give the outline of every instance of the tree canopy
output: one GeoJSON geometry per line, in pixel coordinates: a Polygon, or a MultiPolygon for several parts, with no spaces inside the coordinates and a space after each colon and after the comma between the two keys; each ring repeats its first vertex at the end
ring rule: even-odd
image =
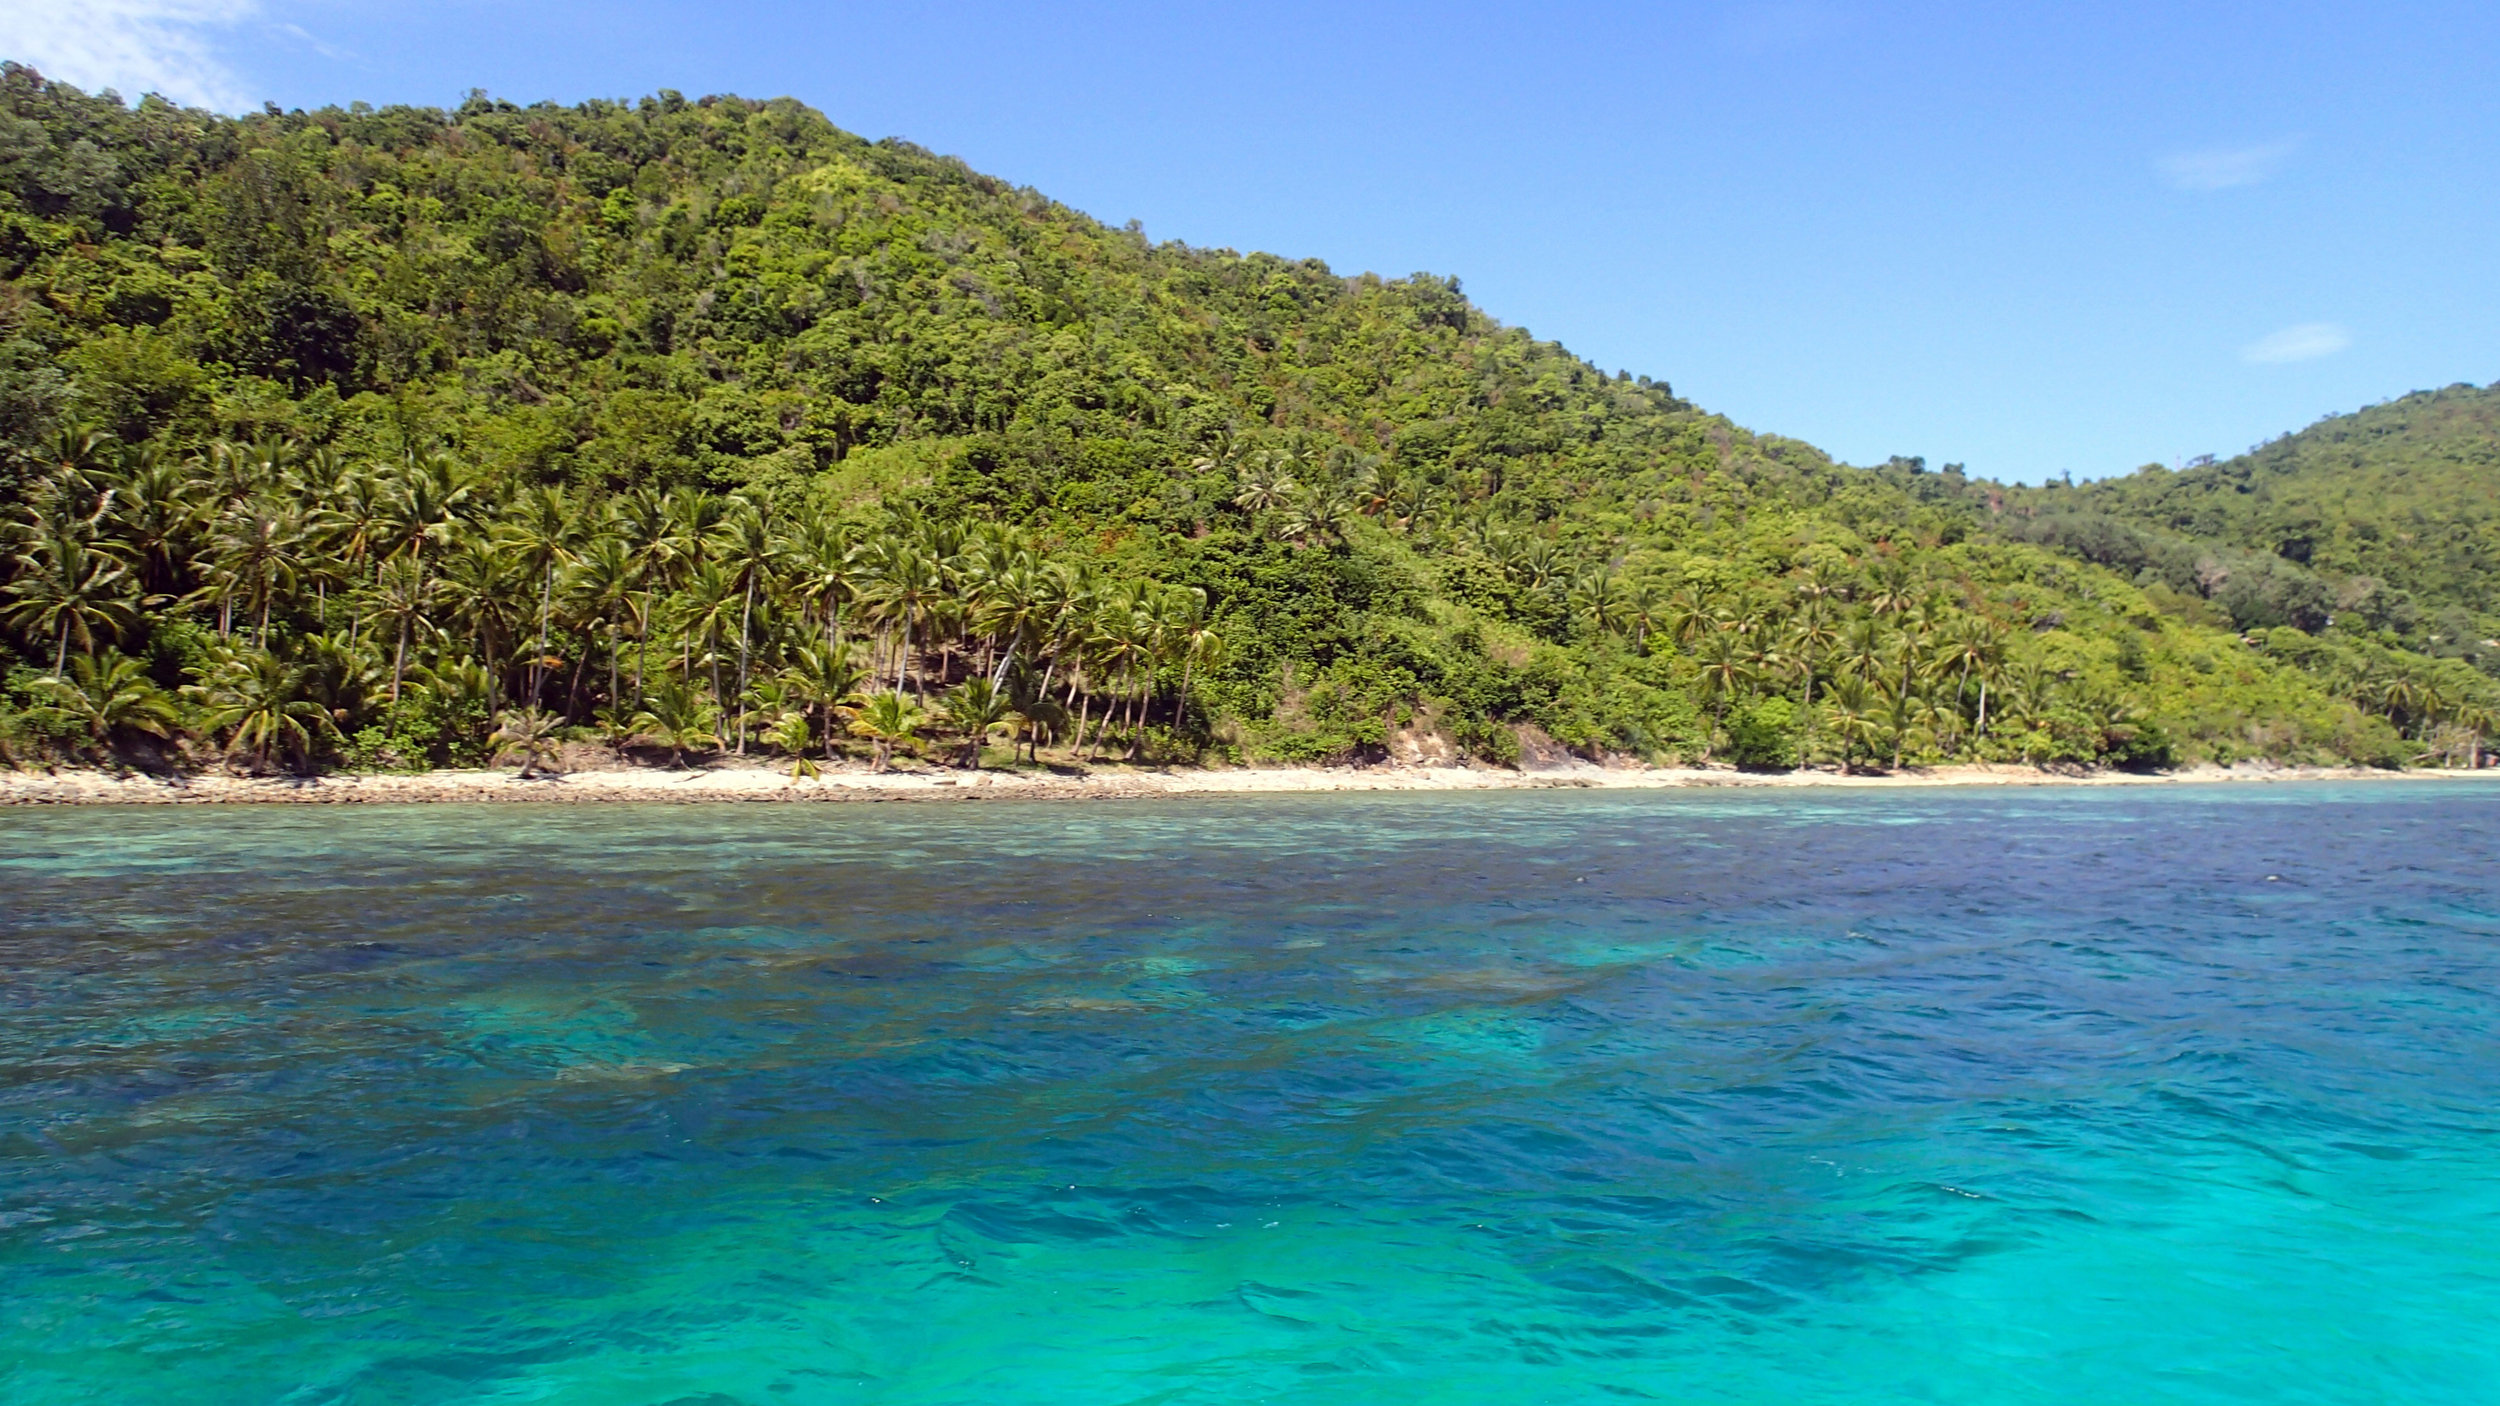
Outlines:
{"type": "MultiPolygon", "coordinates": [[[[0,743],[19,755],[166,749],[263,765],[420,765],[550,755],[551,737],[596,736],[678,760],[712,750],[890,757],[939,731],[977,762],[982,741],[1151,760],[1361,758],[1405,749],[1507,760],[1540,734],[1580,753],[1872,767],[1967,756],[2123,764],[2259,756],[2394,762],[2478,754],[2493,690],[2471,654],[2440,650],[2428,627],[2347,603],[2368,570],[2388,593],[2481,621],[2480,546],[2364,551],[2360,514],[2320,494],[2309,559],[2281,550],[2280,513],[2215,517],[2158,495],[2010,490],[1905,460],[1863,469],[1697,409],[1659,381],[1602,370],[1476,309],[1452,277],[1342,275],[1317,262],[1151,241],[901,141],[863,141],[795,102],[725,98],[272,112],[238,118],[78,92],[14,64],[0,74],[0,615],[11,673],[0,743]]],[[[2423,513],[2447,492],[2417,472],[2423,513]]]]}

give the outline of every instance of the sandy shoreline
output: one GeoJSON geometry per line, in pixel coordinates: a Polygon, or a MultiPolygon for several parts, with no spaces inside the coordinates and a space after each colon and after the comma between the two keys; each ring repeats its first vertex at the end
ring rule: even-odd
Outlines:
{"type": "Polygon", "coordinates": [[[83,769],[0,773],[0,805],[304,803],[308,804],[494,802],[572,803],[721,801],[792,802],[1012,799],[1130,799],[1180,795],[1568,789],[1766,788],[1876,788],[1998,786],[2095,786],[2409,779],[2466,782],[2500,779],[2500,768],[2474,772],[2295,767],[2207,767],[2160,773],[2053,773],[2017,765],[1946,767],[1873,776],[1842,776],[1827,772],[1761,774],[1719,769],[1580,766],[1530,770],[1407,766],[1148,770],[1105,766],[1082,774],[925,770],[878,774],[862,769],[829,769],[819,778],[798,780],[766,767],[586,770],[522,781],[513,771],[441,771],[418,775],[336,775],[317,778],[249,778],[212,774],[170,779],[83,769]]]}

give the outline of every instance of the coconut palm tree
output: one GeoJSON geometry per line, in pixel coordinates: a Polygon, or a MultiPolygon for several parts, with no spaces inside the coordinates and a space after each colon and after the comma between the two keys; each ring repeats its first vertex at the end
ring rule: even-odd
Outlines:
{"type": "Polygon", "coordinates": [[[131,447],[123,455],[111,505],[111,535],[121,544],[136,575],[139,590],[147,596],[171,597],[179,595],[188,560],[194,553],[199,520],[186,493],[182,470],[150,444],[131,447]]]}
{"type": "Polygon", "coordinates": [[[208,732],[228,732],[228,751],[250,754],[255,771],[266,771],[274,759],[307,759],[320,742],[337,734],[329,712],[304,695],[302,671],[260,647],[244,647],[210,668],[203,683],[192,690],[201,703],[201,722],[208,732]]]}
{"type": "Polygon", "coordinates": [[[1730,705],[1754,681],[1754,671],[1745,646],[1735,631],[1715,630],[1704,639],[1696,656],[1701,694],[1706,705],[1711,708],[1714,719],[1724,719],[1730,705]]]}
{"type": "Polygon", "coordinates": [[[630,547],[621,536],[602,533],[584,542],[564,583],[567,604],[582,619],[595,622],[606,642],[609,705],[620,705],[621,659],[626,624],[633,622],[640,633],[641,610],[649,597],[635,588],[639,573],[630,547]]]}
{"type": "Polygon", "coordinates": [[[412,636],[431,634],[434,594],[421,563],[412,557],[398,557],[382,563],[368,607],[373,616],[393,629],[395,637],[389,698],[395,706],[400,697],[406,672],[408,649],[412,636]]]}
{"type": "Polygon", "coordinates": [[[683,677],[665,674],[647,693],[644,704],[628,724],[631,736],[639,742],[669,751],[676,766],[683,768],[690,751],[719,747],[719,706],[683,677]]]}
{"type": "Polygon", "coordinates": [[[779,749],[792,758],[790,774],[794,779],[811,779],[821,775],[821,769],[808,754],[812,740],[810,723],[805,713],[795,710],[781,712],[759,735],[760,740],[779,749]]]}
{"type": "Polygon", "coordinates": [[[1009,672],[1006,683],[1009,710],[1006,720],[1012,744],[1019,739],[1024,743],[1034,764],[1038,765],[1038,749],[1044,735],[1055,735],[1067,722],[1067,710],[1051,699],[1040,686],[1040,681],[1030,668],[1019,668],[1009,672]]]}
{"type": "Polygon", "coordinates": [[[1808,596],[1789,620],[1786,641],[1787,649],[1796,662],[1796,670],[1802,685],[1800,713],[1804,729],[1804,749],[1811,755],[1815,727],[1814,690],[1819,664],[1840,642],[1840,632],[1833,622],[1826,592],[1808,596]]]}
{"type": "Polygon", "coordinates": [[[238,598],[255,617],[257,642],[266,649],[270,611],[281,595],[292,590],[306,561],[307,534],[301,508],[265,493],[256,493],[230,506],[219,519],[209,541],[212,591],[220,603],[220,635],[229,631],[231,606],[238,598]]]}
{"type": "Polygon", "coordinates": [[[558,733],[559,718],[541,709],[525,707],[507,710],[498,716],[496,730],[488,737],[493,762],[498,764],[516,755],[521,761],[520,780],[530,780],[541,767],[551,768],[561,754],[561,740],[558,733]]]}
{"type": "Polygon", "coordinates": [[[1624,633],[1629,627],[1628,617],[1629,601],[1618,577],[1610,569],[1586,573],[1573,585],[1569,597],[1570,607],[1574,615],[1584,620],[1599,634],[1610,635],[1624,633]]]}
{"type": "Polygon", "coordinates": [[[1836,680],[1826,695],[1825,720],[1841,750],[1840,756],[1844,773],[1853,771],[1858,757],[1875,755],[1885,736],[1881,702],[1872,686],[1862,677],[1852,674],[1836,680]]]}
{"type": "Polygon", "coordinates": [[[73,660],[68,675],[47,675],[34,680],[33,691],[44,700],[43,712],[53,721],[83,731],[98,748],[107,748],[135,733],[168,739],[180,724],[180,713],[169,696],[152,682],[142,664],[115,651],[100,655],[81,655],[73,660]]]}
{"type": "Polygon", "coordinates": [[[1238,490],[1233,503],[1255,519],[1276,511],[1290,501],[1299,488],[1292,474],[1298,463],[1289,450],[1267,450],[1255,452],[1245,457],[1238,472],[1238,490]]]}
{"type": "Polygon", "coordinates": [[[560,570],[575,561],[580,529],[574,504],[561,488],[542,486],[526,491],[501,514],[502,533],[499,544],[522,578],[537,585],[537,647],[528,669],[524,693],[531,709],[543,705],[545,673],[549,665],[550,637],[556,585],[560,570]]]}
{"type": "Polygon", "coordinates": [[[1012,711],[1010,699],[987,678],[976,676],[960,684],[945,698],[943,716],[947,726],[965,738],[967,766],[978,771],[982,745],[989,734],[1006,723],[1012,711]]]}
{"type": "Polygon", "coordinates": [[[922,721],[922,710],[898,690],[875,694],[859,703],[849,725],[852,734],[871,740],[874,749],[873,768],[879,772],[888,771],[894,747],[912,741],[922,721]]]}
{"type": "Polygon", "coordinates": [[[117,638],[137,626],[137,605],[127,567],[98,546],[74,535],[45,535],[14,558],[21,574],[6,589],[11,601],[4,616],[10,625],[31,637],[51,636],[55,644],[52,675],[64,674],[70,644],[75,639],[82,653],[95,653],[100,640],[117,638]]]}
{"type": "Polygon", "coordinates": [[[823,734],[826,759],[833,759],[836,737],[868,672],[847,640],[828,646],[805,646],[793,651],[781,679],[790,699],[801,708],[812,710],[823,734]]]}
{"type": "MultiPolygon", "coordinates": [[[[713,539],[715,555],[740,598],[737,680],[738,695],[743,697],[748,688],[755,607],[759,590],[769,590],[786,554],[777,529],[758,505],[744,498],[732,498],[731,509],[713,539]]],[[[735,725],[737,754],[745,755],[745,714],[739,713],[735,725]]]]}

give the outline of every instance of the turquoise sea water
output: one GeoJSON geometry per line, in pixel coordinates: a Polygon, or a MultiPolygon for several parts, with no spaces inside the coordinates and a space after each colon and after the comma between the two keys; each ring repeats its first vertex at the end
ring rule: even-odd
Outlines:
{"type": "Polygon", "coordinates": [[[1325,797],[1086,805],[110,810],[0,814],[0,1401],[49,1403],[711,1403],[2500,1402],[2500,790],[2392,783],[2129,791],[1325,797]]]}

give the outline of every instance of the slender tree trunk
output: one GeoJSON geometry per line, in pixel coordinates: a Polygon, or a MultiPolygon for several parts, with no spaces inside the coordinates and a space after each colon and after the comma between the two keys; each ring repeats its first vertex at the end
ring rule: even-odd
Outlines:
{"type": "Polygon", "coordinates": [[[400,702],[407,640],[407,622],[403,619],[399,624],[394,660],[394,670],[390,697],[394,707],[400,702]]]}
{"type": "MultiPolygon", "coordinates": [[[[742,610],[738,676],[738,696],[742,705],[748,686],[749,656],[754,580],[750,574],[742,610]]],[[[736,724],[737,731],[736,752],[742,757],[746,751],[746,717],[741,707],[736,724]]]]}
{"type": "Polygon", "coordinates": [[[548,654],[554,563],[551,555],[545,570],[542,587],[541,627],[538,639],[537,658],[533,661],[531,674],[530,707],[543,706],[543,693],[545,662],[548,654]]]}
{"type": "MultiPolygon", "coordinates": [[[[1091,697],[1089,693],[1084,696],[1078,727],[1072,740],[1072,753],[1078,754],[1081,760],[1083,751],[1088,721],[1090,717],[1091,697]]],[[[1075,692],[1072,683],[1070,692],[1075,692]]]]}
{"type": "Polygon", "coordinates": [[[56,659],[53,673],[54,677],[63,677],[65,673],[66,653],[67,643],[70,631],[68,618],[65,613],[62,617],[56,649],[56,659]]]}
{"type": "MultiPolygon", "coordinates": [[[[499,712],[502,696],[499,672],[495,665],[495,651],[492,638],[491,625],[481,618],[479,630],[479,640],[482,662],[487,681],[488,699],[488,712],[490,720],[499,712]]],[[[534,692],[529,706],[537,706],[539,701],[534,692]]]]}

